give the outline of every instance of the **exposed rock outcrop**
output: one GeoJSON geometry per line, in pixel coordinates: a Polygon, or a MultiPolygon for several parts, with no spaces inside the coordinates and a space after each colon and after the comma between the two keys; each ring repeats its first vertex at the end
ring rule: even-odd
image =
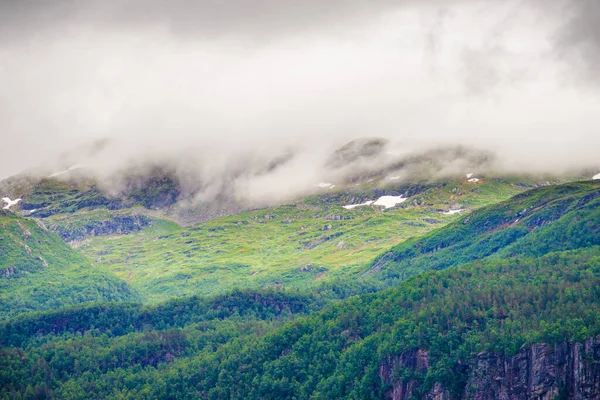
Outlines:
{"type": "Polygon", "coordinates": [[[466,378],[466,384],[460,393],[450,393],[441,382],[436,382],[431,389],[424,392],[423,384],[430,362],[427,352],[421,349],[409,351],[395,357],[390,357],[381,364],[379,374],[385,383],[392,385],[387,397],[393,400],[420,398],[434,400],[448,400],[452,398],[460,398],[464,400],[519,400],[534,399],[538,400],[567,399],[583,400],[600,399],[600,337],[590,338],[582,343],[572,343],[564,342],[557,345],[537,344],[521,350],[518,354],[511,356],[485,352],[477,355],[467,364],[457,364],[456,370],[466,378]]]}
{"type": "MultiPolygon", "coordinates": [[[[419,349],[406,352],[396,357],[389,357],[380,367],[379,374],[382,379],[388,383],[391,383],[397,375],[405,371],[418,374],[425,374],[429,368],[429,359],[426,351],[419,349]]],[[[422,385],[421,379],[409,378],[396,380],[388,397],[394,400],[411,399],[415,394],[415,389],[422,385]]]]}
{"type": "Polygon", "coordinates": [[[353,217],[336,214],[334,215],[329,215],[325,216],[325,220],[332,221],[351,220],[352,218],[353,217]]]}
{"type": "Polygon", "coordinates": [[[472,389],[470,393],[466,393],[464,398],[477,400],[494,399],[541,399],[548,400],[557,398],[580,399],[600,399],[600,337],[587,339],[584,343],[561,343],[555,346],[544,344],[538,344],[522,350],[516,355],[509,357],[488,353],[479,354],[469,377],[469,384],[472,389]]]}
{"type": "Polygon", "coordinates": [[[152,219],[143,215],[116,215],[106,220],[98,221],[89,221],[81,226],[57,225],[49,225],[48,228],[58,234],[64,241],[71,242],[84,239],[88,237],[118,234],[127,234],[144,229],[144,228],[152,225],[152,219]]]}

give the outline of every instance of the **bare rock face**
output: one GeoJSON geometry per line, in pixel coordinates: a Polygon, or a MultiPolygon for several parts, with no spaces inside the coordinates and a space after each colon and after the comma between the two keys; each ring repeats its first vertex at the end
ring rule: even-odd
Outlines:
{"type": "MultiPolygon", "coordinates": [[[[429,360],[428,353],[424,350],[418,349],[403,353],[399,356],[393,357],[389,357],[385,362],[381,364],[379,374],[388,383],[394,381],[394,376],[396,376],[404,371],[414,372],[418,374],[425,374],[429,368],[429,360]]],[[[416,389],[421,387],[422,383],[420,379],[412,378],[396,380],[388,396],[391,400],[400,400],[414,398],[416,389]]],[[[449,395],[442,385],[437,385],[429,395],[428,399],[443,400],[449,399],[449,395]]]]}
{"type": "Polygon", "coordinates": [[[464,400],[545,400],[564,399],[585,400],[600,399],[600,337],[590,338],[582,343],[570,343],[564,342],[557,345],[538,344],[522,349],[517,355],[509,356],[485,352],[479,354],[468,364],[457,365],[457,369],[466,374],[467,382],[462,392],[451,395],[442,382],[436,382],[432,389],[423,394],[423,379],[428,370],[430,361],[426,351],[420,349],[406,352],[396,357],[390,357],[381,364],[379,373],[382,380],[392,387],[386,398],[394,400],[417,398],[432,400],[449,400],[453,398],[460,398],[464,400]]]}
{"type": "Polygon", "coordinates": [[[96,221],[93,220],[87,221],[77,226],[65,225],[55,225],[49,224],[48,228],[58,234],[65,242],[73,242],[84,239],[88,237],[121,234],[127,234],[138,231],[152,225],[153,220],[145,215],[137,215],[116,215],[108,217],[104,220],[96,221]]]}
{"type": "Polygon", "coordinates": [[[570,343],[564,342],[555,346],[544,344],[534,345],[527,349],[521,350],[517,355],[510,357],[499,356],[489,353],[479,354],[476,358],[476,365],[472,368],[469,380],[471,390],[465,393],[464,398],[477,400],[496,399],[545,399],[565,398],[572,399],[600,399],[600,337],[588,339],[583,343],[570,343]]]}

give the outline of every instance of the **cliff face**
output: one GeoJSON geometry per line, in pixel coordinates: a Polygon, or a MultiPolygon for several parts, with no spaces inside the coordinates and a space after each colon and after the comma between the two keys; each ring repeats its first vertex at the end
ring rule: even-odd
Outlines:
{"type": "MultiPolygon", "coordinates": [[[[517,400],[534,399],[538,400],[569,399],[581,400],[588,399],[600,399],[600,337],[590,338],[582,343],[563,343],[553,346],[545,344],[534,345],[511,357],[490,353],[481,353],[468,365],[459,366],[468,376],[467,383],[462,392],[452,396],[442,383],[436,383],[433,388],[423,395],[423,399],[442,400],[459,397],[465,400],[517,400]]],[[[427,372],[429,361],[426,351],[417,350],[404,353],[399,356],[388,359],[380,366],[380,376],[387,383],[393,385],[387,397],[394,400],[401,400],[420,397],[414,391],[422,385],[422,379],[412,377],[401,379],[398,375],[411,375],[407,371],[422,374],[427,372]]]]}
{"type": "Polygon", "coordinates": [[[413,397],[415,390],[421,386],[421,381],[416,378],[397,379],[397,375],[403,371],[407,371],[410,373],[422,374],[426,373],[429,367],[429,359],[426,351],[419,349],[403,353],[399,356],[388,358],[380,367],[379,374],[387,384],[394,380],[393,388],[389,394],[389,398],[396,400],[408,399],[413,397]]]}

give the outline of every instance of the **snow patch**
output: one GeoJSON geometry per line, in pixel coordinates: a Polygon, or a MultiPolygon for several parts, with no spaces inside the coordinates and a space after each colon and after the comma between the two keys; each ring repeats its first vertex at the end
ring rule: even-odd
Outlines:
{"type": "Polygon", "coordinates": [[[600,180],[600,173],[598,174],[596,174],[595,177],[594,175],[592,179],[595,180],[600,180]]]}
{"type": "Polygon", "coordinates": [[[479,179],[477,178],[473,178],[466,180],[471,183],[475,183],[479,182],[479,179]]]}
{"type": "Polygon", "coordinates": [[[374,201],[370,200],[365,202],[366,203],[346,205],[342,207],[348,210],[353,209],[357,207],[373,205],[378,206],[382,206],[386,208],[390,208],[407,200],[408,199],[401,196],[381,196],[378,200],[374,201]]]}
{"type": "Polygon", "coordinates": [[[467,179],[472,178],[474,174],[472,173],[467,173],[466,176],[467,179]]]}
{"type": "Polygon", "coordinates": [[[367,201],[364,203],[359,204],[347,205],[346,205],[342,207],[348,210],[354,209],[354,208],[362,206],[368,206],[374,203],[374,201],[370,200],[371,201],[367,201]]]}
{"type": "Polygon", "coordinates": [[[454,210],[450,210],[446,212],[442,213],[445,215],[451,215],[462,212],[463,211],[465,210],[463,209],[458,209],[454,210]]]}
{"type": "Polygon", "coordinates": [[[387,209],[393,207],[398,204],[402,203],[408,199],[401,196],[383,196],[373,203],[373,205],[383,206],[387,209]]]}
{"type": "Polygon", "coordinates": [[[333,188],[336,186],[332,184],[327,182],[321,182],[317,184],[314,186],[321,188],[333,188]]]}
{"type": "Polygon", "coordinates": [[[21,201],[21,199],[11,200],[10,198],[6,197],[2,198],[2,199],[7,205],[2,208],[5,209],[9,209],[14,205],[15,205],[21,201]]]}
{"type": "Polygon", "coordinates": [[[62,175],[76,169],[82,168],[82,166],[78,164],[75,164],[67,169],[59,172],[54,173],[48,176],[49,177],[54,177],[62,175]]]}

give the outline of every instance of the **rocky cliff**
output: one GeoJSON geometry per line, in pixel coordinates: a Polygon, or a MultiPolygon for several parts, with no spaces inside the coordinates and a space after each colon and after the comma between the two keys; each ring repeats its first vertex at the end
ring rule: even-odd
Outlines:
{"type": "Polygon", "coordinates": [[[459,393],[451,393],[442,382],[436,382],[430,390],[424,390],[424,378],[428,371],[430,362],[427,352],[423,350],[413,350],[385,360],[380,367],[380,376],[391,388],[386,397],[395,400],[413,399],[420,398],[434,400],[448,400],[455,398],[474,400],[517,400],[534,399],[539,400],[562,399],[600,399],[600,337],[586,339],[583,343],[570,343],[564,342],[557,345],[537,344],[521,350],[517,355],[509,356],[485,352],[477,355],[469,363],[456,365],[455,371],[463,375],[467,383],[459,393]]]}

